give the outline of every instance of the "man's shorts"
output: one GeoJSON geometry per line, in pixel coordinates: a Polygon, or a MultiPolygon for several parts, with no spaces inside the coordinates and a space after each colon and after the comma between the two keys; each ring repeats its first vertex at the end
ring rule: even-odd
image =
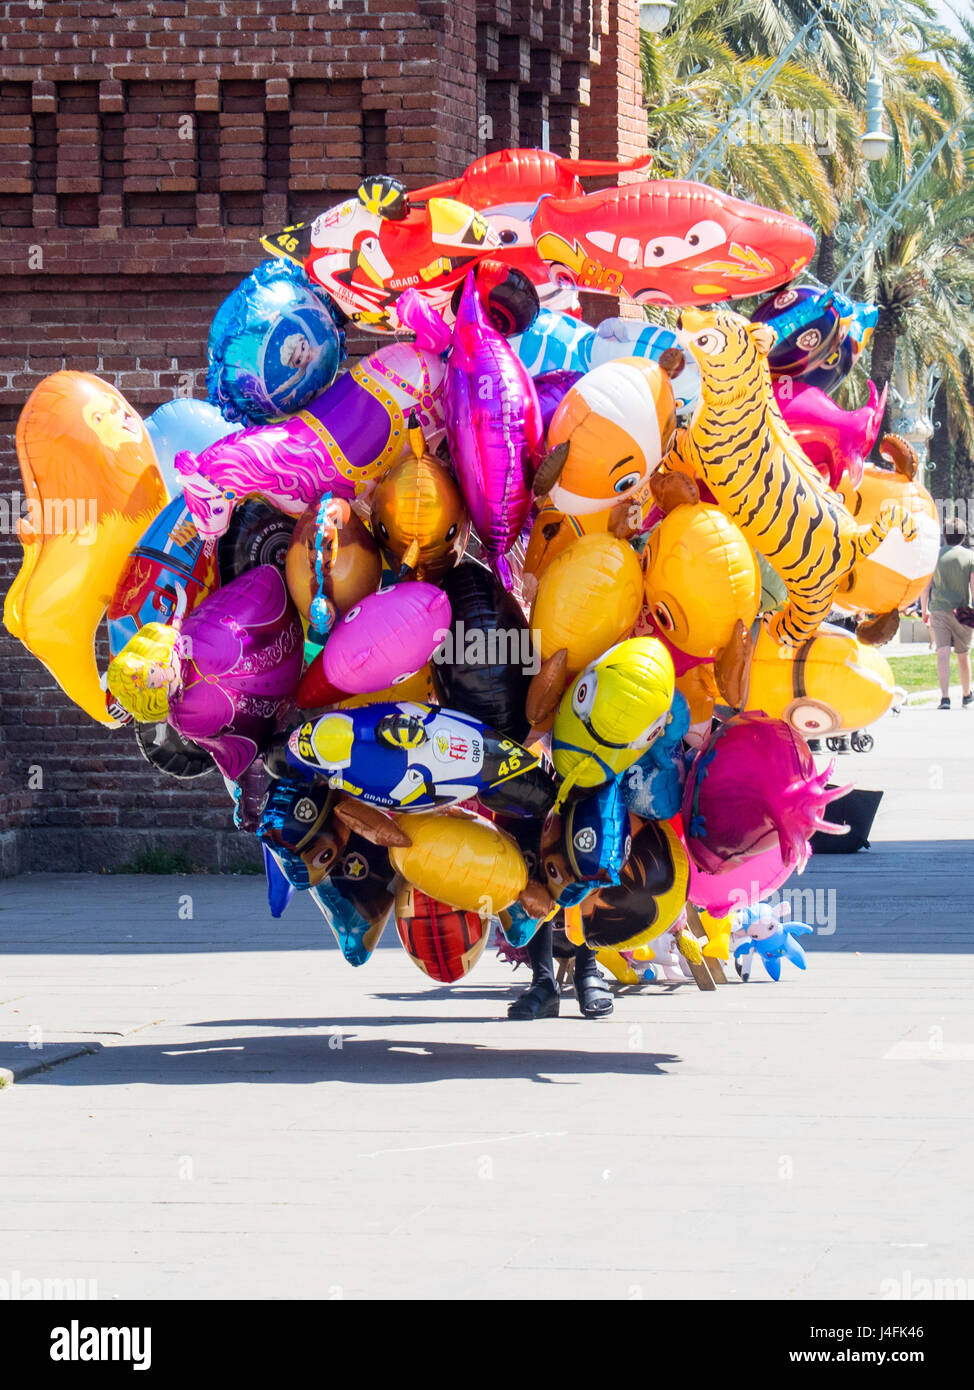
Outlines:
{"type": "Polygon", "coordinates": [[[974,630],[960,623],[952,611],[931,611],[929,616],[935,647],[939,649],[952,647],[955,652],[963,654],[970,651],[974,630]]]}

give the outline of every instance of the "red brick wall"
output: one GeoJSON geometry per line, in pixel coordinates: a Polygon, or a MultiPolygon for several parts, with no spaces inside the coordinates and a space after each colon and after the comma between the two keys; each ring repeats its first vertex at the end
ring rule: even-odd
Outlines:
{"type": "MultiPolygon", "coordinates": [[[[16,416],[35,383],[63,366],[89,370],[114,382],[144,415],[190,383],[203,395],[207,328],[218,303],[260,258],[259,230],[301,219],[350,194],[367,171],[388,170],[414,187],[458,174],[478,154],[510,144],[540,144],[546,122],[551,148],[562,153],[627,158],[645,148],[639,109],[636,5],[626,0],[500,0],[460,6],[453,0],[148,0],[120,7],[114,0],[8,0],[0,65],[0,301],[0,497],[21,485],[12,446],[16,416]]],[[[80,867],[129,858],[142,839],[175,845],[184,832],[197,859],[223,866],[244,854],[245,842],[218,834],[230,826],[229,801],[218,778],[183,786],[144,765],[127,730],[103,731],[72,705],[22,646],[0,631],[0,851],[0,866],[13,863],[10,834],[31,827],[20,851],[27,867],[80,867]],[[41,769],[41,787],[26,786],[31,767],[41,769]]],[[[20,542],[0,533],[0,595],[20,564],[20,542]]]]}

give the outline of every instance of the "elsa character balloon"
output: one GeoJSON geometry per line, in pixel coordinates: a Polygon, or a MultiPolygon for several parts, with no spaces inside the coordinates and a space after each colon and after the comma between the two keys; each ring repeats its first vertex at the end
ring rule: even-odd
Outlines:
{"type": "Polygon", "coordinates": [[[209,334],[207,387],[209,400],[218,406],[226,420],[256,424],[299,409],[333,382],[344,355],[344,335],[339,325],[340,311],[320,289],[311,284],[297,265],[280,258],[260,264],[229,296],[216,312],[209,334]]]}
{"type": "Polygon", "coordinates": [[[168,721],[173,728],[209,752],[220,771],[233,782],[241,777],[271,737],[276,720],[292,698],[299,680],[303,656],[303,633],[299,617],[288,595],[282,574],[275,566],[265,565],[249,570],[212,595],[176,624],[147,623],[126,645],[109,667],[107,682],[122,706],[142,722],[168,721]]]}

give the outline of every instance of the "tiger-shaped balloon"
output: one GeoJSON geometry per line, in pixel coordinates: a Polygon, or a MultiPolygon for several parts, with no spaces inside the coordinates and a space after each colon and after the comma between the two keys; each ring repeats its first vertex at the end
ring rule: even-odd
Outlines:
{"type": "Polygon", "coordinates": [[[701,368],[702,386],[700,403],[688,428],[682,431],[654,478],[654,493],[667,472],[678,471],[704,481],[725,514],[734,521],[754,550],[766,558],[787,586],[788,604],[766,621],[769,634],[778,644],[796,647],[813,635],[829,612],[838,582],[876,549],[891,529],[899,528],[908,542],[914,539],[917,529],[911,514],[897,502],[883,505],[871,527],[861,529],[835,493],[830,492],[786,425],[774,399],[767,357],[776,337],[769,325],[749,322],[734,311],[684,309],[678,324],[683,340],[701,368]]]}

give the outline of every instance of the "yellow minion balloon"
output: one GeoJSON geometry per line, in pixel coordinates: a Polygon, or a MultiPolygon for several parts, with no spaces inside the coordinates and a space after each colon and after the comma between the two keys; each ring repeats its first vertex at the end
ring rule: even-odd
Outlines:
{"type": "Polygon", "coordinates": [[[876,649],[862,643],[843,629],[825,624],[816,634],[799,646],[790,648],[775,644],[765,630],[760,633],[754,647],[750,670],[750,684],[745,707],[782,719],[805,738],[816,738],[863,728],[875,722],[889,709],[894,696],[895,682],[890,665],[876,649]]]}
{"type": "Polygon", "coordinates": [[[559,804],[574,786],[594,787],[614,778],[642,756],[666,726],[674,693],[674,670],[671,656],[656,638],[646,637],[627,639],[611,648],[579,674],[560,701],[553,728],[552,757],[556,771],[565,780],[559,795],[559,804]]]}

